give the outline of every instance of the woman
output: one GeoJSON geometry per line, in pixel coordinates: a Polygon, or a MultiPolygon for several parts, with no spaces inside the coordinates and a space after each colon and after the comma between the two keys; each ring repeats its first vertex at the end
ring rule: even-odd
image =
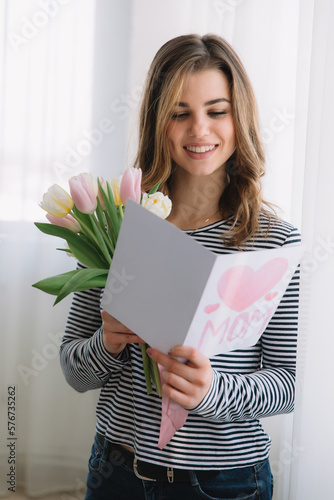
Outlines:
{"type": "MultiPolygon", "coordinates": [[[[157,393],[147,396],[140,347],[142,339],[104,311],[100,315],[100,289],[75,294],[61,348],[61,362],[67,380],[78,392],[101,387],[97,413],[97,435],[93,446],[87,485],[86,499],[220,498],[227,499],[272,499],[273,482],[269,463],[270,439],[261,426],[259,418],[293,411],[298,298],[298,272],[296,272],[277,310],[256,346],[208,358],[195,349],[177,345],[167,355],[150,348],[149,355],[163,367],[164,391],[173,401],[190,411],[185,423],[163,450],[158,449],[161,403],[157,393]],[[186,358],[186,365],[174,358],[186,358]]],[[[167,42],[156,54],[149,72],[140,115],[140,138],[136,165],[143,170],[143,190],[149,189],[162,179],[161,189],[171,197],[173,206],[169,221],[214,252],[225,253],[272,248],[300,243],[297,229],[269,214],[262,197],[261,178],[264,173],[264,154],[260,139],[255,99],[246,73],[238,57],[227,42],[216,36],[185,35],[167,42]]]]}

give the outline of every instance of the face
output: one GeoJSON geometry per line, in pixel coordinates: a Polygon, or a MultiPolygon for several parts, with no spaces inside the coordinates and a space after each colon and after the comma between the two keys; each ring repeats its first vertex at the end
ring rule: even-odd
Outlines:
{"type": "Polygon", "coordinates": [[[228,80],[224,74],[218,70],[212,69],[189,74],[186,78],[180,100],[173,108],[173,116],[167,128],[167,134],[169,149],[172,158],[179,168],[191,175],[198,176],[204,176],[212,174],[220,169],[224,172],[226,162],[235,150],[235,129],[232,115],[228,80]]]}

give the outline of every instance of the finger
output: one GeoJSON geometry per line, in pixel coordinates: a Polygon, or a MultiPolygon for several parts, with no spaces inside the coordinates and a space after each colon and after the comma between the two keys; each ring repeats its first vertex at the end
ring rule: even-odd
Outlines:
{"type": "Polygon", "coordinates": [[[178,404],[182,407],[186,409],[190,409],[193,407],[192,400],[191,396],[184,393],[167,384],[164,384],[162,389],[165,395],[173,401],[178,404]]]}
{"type": "Polygon", "coordinates": [[[198,350],[194,348],[189,346],[180,345],[174,347],[169,351],[169,355],[173,357],[180,358],[184,358],[188,360],[187,365],[192,366],[201,367],[207,365],[208,358],[204,355],[198,350]]]}
{"type": "Polygon", "coordinates": [[[162,370],[161,375],[166,384],[179,391],[186,394],[191,394],[193,391],[193,385],[187,380],[179,376],[174,373],[169,372],[166,370],[162,370]]]}
{"type": "Polygon", "coordinates": [[[206,366],[209,360],[201,352],[194,348],[187,346],[175,346],[169,351],[168,356],[155,349],[151,348],[147,350],[148,354],[156,361],[171,372],[170,367],[172,365],[177,365],[177,363],[180,363],[179,368],[182,369],[185,364],[174,358],[181,358],[187,360],[186,366],[191,367],[196,367],[200,368],[206,366]]]}
{"type": "Polygon", "coordinates": [[[168,372],[173,373],[189,381],[193,380],[194,374],[194,368],[168,355],[166,355],[155,349],[150,348],[146,351],[149,356],[159,364],[168,372]]]}

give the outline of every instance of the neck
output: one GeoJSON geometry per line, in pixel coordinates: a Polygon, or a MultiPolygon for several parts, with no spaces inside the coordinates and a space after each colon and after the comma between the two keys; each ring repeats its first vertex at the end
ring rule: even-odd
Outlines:
{"type": "Polygon", "coordinates": [[[222,217],[219,210],[219,201],[224,188],[224,177],[222,180],[222,172],[218,171],[209,176],[193,176],[182,170],[178,169],[173,180],[172,192],[170,194],[173,208],[168,220],[178,227],[183,230],[193,230],[221,220],[222,217]]]}

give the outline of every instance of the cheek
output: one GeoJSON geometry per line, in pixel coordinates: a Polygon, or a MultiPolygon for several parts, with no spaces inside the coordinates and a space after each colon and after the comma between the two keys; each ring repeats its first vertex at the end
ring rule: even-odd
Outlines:
{"type": "Polygon", "coordinates": [[[169,137],[167,135],[167,144],[170,154],[173,155],[173,153],[175,150],[173,140],[169,137]]]}
{"type": "Polygon", "coordinates": [[[178,130],[174,123],[168,127],[167,130],[166,134],[167,138],[167,144],[171,155],[176,153],[175,152],[177,151],[177,147],[180,141],[179,140],[179,135],[178,130]]]}
{"type": "Polygon", "coordinates": [[[235,134],[235,129],[234,122],[232,118],[233,117],[229,117],[229,118],[224,124],[226,131],[227,134],[231,135],[231,136],[235,134]]]}
{"type": "Polygon", "coordinates": [[[224,126],[224,130],[222,130],[222,134],[226,141],[231,147],[235,147],[236,142],[235,129],[233,121],[232,120],[230,121],[225,123],[224,126]]]}
{"type": "Polygon", "coordinates": [[[232,117],[229,124],[229,125],[231,137],[231,139],[234,143],[234,145],[236,141],[235,132],[235,128],[234,123],[232,117]]]}
{"type": "Polygon", "coordinates": [[[178,162],[179,160],[179,155],[177,149],[173,140],[169,137],[167,137],[167,145],[169,152],[171,160],[175,161],[173,162],[178,162]]]}
{"type": "Polygon", "coordinates": [[[166,130],[166,135],[168,140],[176,146],[176,145],[180,143],[184,134],[184,127],[181,122],[175,121],[171,121],[168,126],[166,130]]]}

